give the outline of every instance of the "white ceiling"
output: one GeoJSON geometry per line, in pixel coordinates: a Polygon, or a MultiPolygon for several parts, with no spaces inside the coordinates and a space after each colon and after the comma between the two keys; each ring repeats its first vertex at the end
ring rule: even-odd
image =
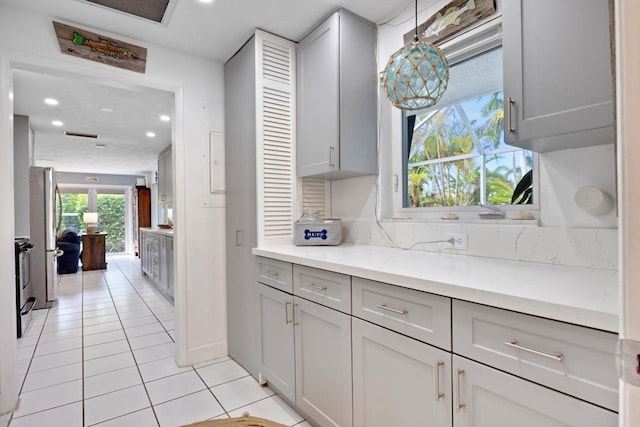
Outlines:
{"type": "MultiPolygon", "coordinates": [[[[46,76],[28,71],[16,71],[14,78],[14,106],[16,114],[27,115],[35,132],[35,155],[40,165],[53,165],[58,171],[128,174],[142,174],[156,169],[157,154],[171,143],[171,126],[159,120],[159,114],[171,114],[172,94],[155,90],[106,86],[84,79],[73,79],[63,76],[46,76]],[[63,130],[101,134],[99,140],[65,137],[63,130]],[[42,102],[45,97],[56,97],[61,103],[56,107],[49,107],[42,102]],[[53,127],[50,122],[57,119],[65,122],[62,128],[53,127]],[[146,131],[154,131],[157,136],[152,139],[145,137],[146,131]],[[101,112],[101,106],[113,109],[112,113],[101,112]],[[96,149],[96,143],[105,144],[106,149],[96,149]]],[[[408,6],[413,5],[413,0],[218,0],[207,4],[194,0],[177,0],[166,25],[154,23],[78,0],[0,0],[0,5],[40,13],[65,22],[101,30],[130,41],[157,44],[225,63],[258,28],[277,34],[295,41],[299,40],[315,25],[339,7],[344,7],[376,23],[381,23],[400,15],[408,6]]],[[[421,10],[425,3],[433,4],[433,0],[421,1],[421,10]]]]}

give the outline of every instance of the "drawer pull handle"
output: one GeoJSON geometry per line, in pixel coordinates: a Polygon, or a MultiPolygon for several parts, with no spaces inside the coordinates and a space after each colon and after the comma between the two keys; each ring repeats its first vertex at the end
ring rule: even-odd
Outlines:
{"type": "Polygon", "coordinates": [[[462,411],[460,410],[466,407],[465,403],[461,401],[460,381],[460,377],[465,373],[464,369],[458,369],[456,370],[457,378],[457,412],[458,412],[462,411]]]}
{"type": "Polygon", "coordinates": [[[388,311],[398,314],[402,315],[406,315],[408,314],[408,310],[407,309],[403,309],[401,310],[389,307],[385,304],[380,304],[376,306],[379,308],[388,311]]]}
{"type": "Polygon", "coordinates": [[[445,397],[445,393],[440,390],[440,367],[444,367],[444,361],[437,361],[435,369],[436,385],[436,389],[435,398],[436,402],[440,401],[441,399],[445,397]]]}
{"type": "Polygon", "coordinates": [[[267,275],[271,276],[272,277],[277,278],[279,275],[277,271],[275,272],[273,272],[269,270],[268,272],[267,270],[267,275]]]}
{"type": "Polygon", "coordinates": [[[514,341],[509,341],[504,343],[506,346],[527,352],[540,356],[548,358],[557,361],[562,362],[564,358],[563,354],[559,352],[554,354],[551,354],[543,352],[530,348],[520,345],[517,340],[512,340],[514,341]]]}
{"type": "Polygon", "coordinates": [[[314,283],[309,283],[307,286],[311,288],[317,289],[321,291],[323,291],[327,290],[327,286],[322,285],[324,286],[317,285],[314,283]]]}
{"type": "Polygon", "coordinates": [[[513,125],[513,117],[516,104],[515,100],[509,96],[508,101],[509,106],[508,109],[508,131],[511,133],[516,133],[516,129],[513,125]]]}
{"type": "Polygon", "coordinates": [[[289,313],[288,307],[293,303],[286,301],[285,304],[285,324],[293,323],[292,322],[289,318],[288,311],[289,313]]]}

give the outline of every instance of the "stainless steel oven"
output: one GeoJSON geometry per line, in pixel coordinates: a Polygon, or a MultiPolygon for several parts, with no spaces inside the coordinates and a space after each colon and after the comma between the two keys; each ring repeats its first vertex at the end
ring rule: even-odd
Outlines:
{"type": "Polygon", "coordinates": [[[35,304],[36,299],[33,295],[32,283],[30,273],[30,252],[33,247],[28,238],[20,238],[15,240],[15,261],[16,283],[16,303],[17,325],[17,337],[20,338],[26,330],[31,319],[31,312],[35,304]]]}

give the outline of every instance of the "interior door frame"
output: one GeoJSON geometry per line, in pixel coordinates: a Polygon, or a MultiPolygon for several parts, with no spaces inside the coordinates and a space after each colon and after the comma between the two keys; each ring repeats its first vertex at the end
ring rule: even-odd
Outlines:
{"type": "MultiPolygon", "coordinates": [[[[640,259],[640,191],[637,184],[640,180],[640,123],[637,119],[640,115],[640,29],[637,22],[640,17],[640,3],[636,0],[615,0],[616,57],[617,131],[617,161],[619,228],[619,243],[620,339],[640,341],[640,265],[632,261],[640,259]]],[[[640,426],[640,387],[620,381],[620,427],[640,426]]]]}

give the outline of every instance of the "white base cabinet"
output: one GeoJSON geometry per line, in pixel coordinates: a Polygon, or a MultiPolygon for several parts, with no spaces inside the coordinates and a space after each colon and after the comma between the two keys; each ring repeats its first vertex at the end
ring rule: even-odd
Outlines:
{"type": "Polygon", "coordinates": [[[152,280],[159,290],[163,292],[172,302],[174,299],[174,260],[173,237],[148,230],[141,230],[141,243],[140,247],[141,263],[141,271],[152,280]]]}
{"type": "Polygon", "coordinates": [[[451,354],[442,350],[353,317],[352,323],[353,345],[353,418],[355,427],[451,426],[452,421],[451,410],[452,399],[451,390],[451,354]]]}
{"type": "Polygon", "coordinates": [[[295,373],[293,315],[292,310],[293,296],[265,285],[258,283],[257,288],[259,304],[258,308],[259,328],[260,372],[263,378],[267,379],[270,387],[274,388],[292,402],[295,402],[295,373]]]}
{"type": "MultiPolygon", "coordinates": [[[[281,289],[291,289],[291,263],[287,267],[281,263],[257,258],[257,279],[260,375],[274,389],[320,426],[352,426],[351,319],[349,315],[261,283],[266,282],[281,289]]],[[[328,278],[323,276],[321,270],[316,270],[316,283],[325,283],[328,278]]],[[[350,281],[345,284],[350,295],[350,281]]],[[[328,277],[335,278],[335,273],[328,277]]]]}
{"type": "Polygon", "coordinates": [[[615,427],[618,422],[615,404],[615,334],[458,300],[318,269],[258,257],[257,262],[261,374],[274,389],[318,426],[390,427],[556,427],[615,427]]]}
{"type": "Polygon", "coordinates": [[[302,411],[310,416],[322,426],[352,426],[351,342],[351,319],[348,315],[300,298],[294,297],[295,356],[296,362],[296,403],[302,411]]]}
{"type": "Polygon", "coordinates": [[[564,427],[568,426],[583,427],[614,427],[618,425],[618,418],[617,414],[577,399],[455,355],[453,359],[454,387],[454,427],[564,427]]]}

